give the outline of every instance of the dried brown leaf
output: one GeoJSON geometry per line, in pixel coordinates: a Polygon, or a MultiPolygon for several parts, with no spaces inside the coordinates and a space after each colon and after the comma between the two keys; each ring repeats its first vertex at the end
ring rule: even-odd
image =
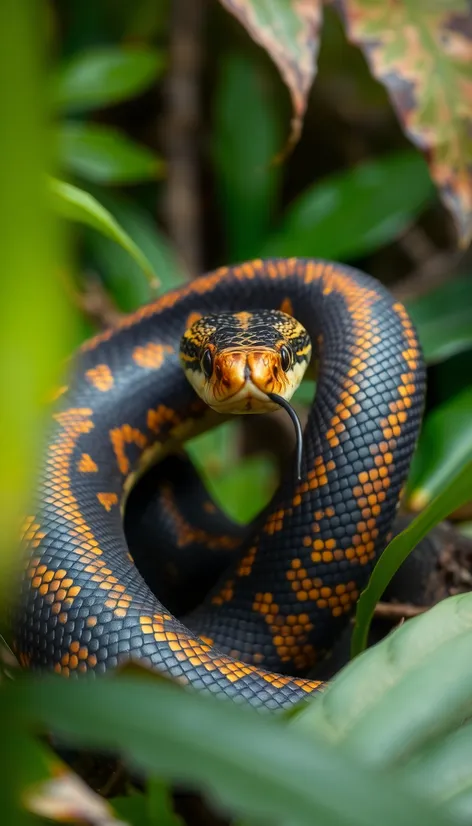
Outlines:
{"type": "Polygon", "coordinates": [[[293,108],[293,116],[289,147],[296,143],[300,135],[309,92],[316,73],[316,62],[319,46],[319,34],[322,18],[322,0],[253,0],[220,0],[223,6],[243,24],[253,39],[266,50],[278,68],[291,96],[293,108]]]}

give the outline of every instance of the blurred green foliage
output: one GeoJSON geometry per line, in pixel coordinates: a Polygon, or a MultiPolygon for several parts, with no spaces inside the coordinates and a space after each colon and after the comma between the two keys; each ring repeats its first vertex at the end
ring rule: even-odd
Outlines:
{"type": "MultiPolygon", "coordinates": [[[[170,183],[162,133],[171,121],[166,85],[173,69],[168,38],[175,36],[171,3],[77,0],[50,6],[47,19],[14,0],[0,3],[0,222],[2,241],[0,376],[4,391],[0,417],[2,502],[0,586],[16,549],[17,520],[27,505],[43,431],[45,400],[61,377],[63,357],[97,326],[64,285],[85,296],[93,276],[119,311],[130,311],[151,298],[158,280],[161,293],[189,278],[184,252],[176,247],[165,204],[170,183]],[[46,42],[55,57],[46,74],[41,49],[46,42]],[[52,216],[61,215],[60,234],[52,216]],[[44,184],[45,170],[56,176],[44,184]]],[[[368,270],[393,289],[420,282],[421,290],[406,302],[418,328],[428,365],[429,389],[424,427],[404,504],[427,506],[411,526],[389,545],[359,605],[355,653],[363,647],[374,604],[402,560],[431,526],[469,499],[471,487],[472,287],[470,254],[456,267],[454,243],[423,158],[404,140],[383,89],[373,81],[359,52],[347,44],[334,11],[326,10],[319,76],[310,100],[302,139],[287,163],[276,162],[288,130],[289,99],[271,62],[217,5],[206,12],[205,69],[199,78],[200,126],[183,125],[184,138],[198,145],[202,256],[207,268],[261,254],[335,257],[368,270]],[[424,272],[438,272],[437,259],[444,269],[434,290],[424,272]]],[[[33,823],[22,804],[24,790],[59,769],[60,763],[35,735],[51,730],[72,743],[119,751],[126,764],[151,776],[144,791],[114,800],[116,813],[133,824],[176,824],[164,779],[203,790],[218,810],[253,821],[327,824],[464,824],[470,822],[470,727],[457,729],[472,710],[470,651],[470,596],[443,604],[402,628],[348,666],[320,701],[291,720],[269,720],[137,675],[92,685],[69,685],[64,681],[0,680],[0,811],[9,823],[33,823]]],[[[216,500],[238,521],[248,521],[262,508],[278,483],[277,462],[265,449],[245,456],[238,420],[190,442],[189,452],[216,500]]],[[[315,390],[312,380],[296,395],[299,413],[305,416],[315,390]]]]}

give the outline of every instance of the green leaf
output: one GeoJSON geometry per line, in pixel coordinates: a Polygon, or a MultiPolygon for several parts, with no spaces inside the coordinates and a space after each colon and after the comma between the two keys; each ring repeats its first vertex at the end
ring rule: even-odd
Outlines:
{"type": "Polygon", "coordinates": [[[154,680],[124,677],[68,682],[54,675],[4,686],[1,692],[11,696],[35,726],[44,726],[72,743],[98,749],[119,750],[135,768],[184,785],[203,789],[225,810],[234,814],[302,826],[312,826],[315,817],[318,826],[401,826],[447,826],[448,821],[438,815],[427,802],[421,804],[385,774],[359,765],[357,760],[335,751],[320,738],[307,736],[289,727],[277,716],[268,717],[255,711],[154,680]],[[123,709],[128,708],[132,697],[133,714],[123,714],[123,709]]]}
{"type": "Polygon", "coordinates": [[[408,527],[394,538],[386,548],[375,566],[367,587],[362,593],[357,605],[355,626],[353,630],[351,652],[355,657],[366,647],[369,628],[375,607],[393,576],[410,553],[428,532],[452,512],[470,499],[472,486],[472,462],[469,462],[427,507],[410,523],[408,527]]]}
{"type": "Polygon", "coordinates": [[[403,768],[399,770],[399,775],[409,787],[426,799],[431,799],[432,794],[440,811],[444,811],[457,826],[470,826],[472,819],[472,724],[468,723],[459,728],[451,734],[420,753],[403,768]]]}
{"type": "Polygon", "coordinates": [[[59,162],[63,168],[88,181],[103,184],[133,184],[149,180],[155,180],[163,175],[164,164],[149,149],[132,141],[116,129],[92,124],[82,124],[75,122],[64,122],[58,130],[58,146],[59,162]]]}
{"type": "MultiPolygon", "coordinates": [[[[292,725],[322,737],[365,764],[386,771],[403,765],[456,729],[472,715],[472,659],[470,655],[472,640],[472,594],[468,593],[445,599],[429,611],[405,623],[346,667],[334,680],[318,701],[294,718],[292,725]]],[[[435,782],[430,785],[430,801],[435,802],[435,782]]]]}
{"type": "Polygon", "coordinates": [[[307,189],[288,209],[279,231],[265,245],[263,255],[284,256],[313,256],[337,259],[352,259],[368,253],[396,239],[422,210],[435,194],[425,163],[419,154],[413,151],[394,153],[376,161],[365,162],[348,171],[335,174],[307,189]]]}
{"type": "Polygon", "coordinates": [[[68,220],[75,221],[95,229],[121,246],[135,261],[146,275],[154,290],[158,282],[151,264],[143,253],[129,236],[120,226],[111,214],[92,196],[77,187],[56,179],[50,179],[49,186],[53,201],[53,205],[57,213],[68,220]]]}
{"type": "Polygon", "coordinates": [[[468,462],[472,461],[472,387],[468,387],[456,396],[434,409],[427,417],[423,426],[408,485],[407,498],[407,506],[414,511],[420,511],[436,496],[440,493],[455,474],[468,462]]]}
{"type": "Polygon", "coordinates": [[[221,59],[214,104],[214,121],[213,154],[217,185],[222,206],[222,219],[226,228],[226,251],[228,259],[234,261],[250,258],[257,253],[266,237],[278,199],[281,181],[282,167],[272,163],[282,144],[283,138],[277,92],[265,67],[246,54],[230,53],[221,59]],[[244,117],[235,118],[235,112],[244,112],[244,117]]]}
{"type": "MultiPolygon", "coordinates": [[[[170,243],[160,230],[152,216],[134,201],[105,191],[100,191],[98,195],[101,205],[106,208],[146,257],[154,272],[159,272],[160,291],[168,290],[180,285],[186,280],[184,271],[170,243]]],[[[88,257],[100,275],[121,310],[125,312],[131,311],[147,302],[150,297],[149,285],[144,277],[139,263],[129,260],[127,251],[112,240],[100,233],[86,231],[85,240],[88,257]]]]}
{"type": "Polygon", "coordinates": [[[164,69],[165,61],[160,53],[143,46],[128,48],[112,46],[108,47],[88,49],[75,54],[63,65],[59,68],[53,83],[53,102],[56,108],[64,110],[85,111],[111,105],[127,99],[145,90],[164,69]]]}
{"type": "Polygon", "coordinates": [[[431,292],[413,301],[406,302],[411,317],[417,329],[425,357],[428,363],[436,363],[466,349],[472,348],[472,280],[470,276],[464,276],[453,280],[431,292]]]}

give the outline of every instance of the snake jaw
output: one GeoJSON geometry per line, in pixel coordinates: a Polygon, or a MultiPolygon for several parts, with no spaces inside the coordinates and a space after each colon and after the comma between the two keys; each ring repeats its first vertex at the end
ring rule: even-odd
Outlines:
{"type": "Polygon", "coordinates": [[[276,394],[288,400],[298,385],[293,386],[293,378],[291,372],[284,372],[281,367],[279,354],[272,350],[248,350],[241,348],[220,352],[215,357],[213,375],[203,383],[197,391],[211,408],[225,414],[254,414],[276,411],[278,406],[270,399],[269,394],[276,394]]]}

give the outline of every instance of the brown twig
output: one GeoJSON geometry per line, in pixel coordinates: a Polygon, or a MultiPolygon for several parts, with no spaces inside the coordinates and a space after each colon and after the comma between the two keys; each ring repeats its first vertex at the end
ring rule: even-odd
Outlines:
{"type": "Polygon", "coordinates": [[[429,610],[429,606],[418,606],[408,603],[390,603],[378,602],[375,608],[374,615],[384,619],[391,619],[396,621],[404,619],[409,619],[417,616],[429,610]]]}
{"type": "Polygon", "coordinates": [[[203,24],[205,0],[174,0],[171,6],[171,24],[169,51],[169,70],[165,89],[167,109],[162,134],[163,145],[167,166],[167,183],[164,204],[164,216],[169,234],[191,275],[199,274],[202,264],[199,179],[198,181],[198,141],[200,114],[199,87],[202,53],[201,36],[203,24]]]}

